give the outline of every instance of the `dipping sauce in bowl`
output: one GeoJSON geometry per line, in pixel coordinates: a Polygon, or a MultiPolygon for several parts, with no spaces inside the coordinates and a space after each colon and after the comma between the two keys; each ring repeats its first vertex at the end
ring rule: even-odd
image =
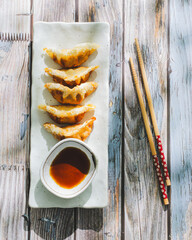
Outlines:
{"type": "Polygon", "coordinates": [[[87,156],[84,152],[77,148],[71,147],[67,147],[60,152],[53,161],[50,167],[50,174],[54,181],[60,186],[67,189],[71,189],[79,184],[84,180],[88,173],[90,168],[90,162],[87,156]]]}
{"type": "Polygon", "coordinates": [[[41,181],[46,188],[52,193],[57,196],[63,198],[72,198],[77,196],[83,192],[91,183],[93,179],[96,174],[98,166],[98,161],[96,156],[88,145],[80,140],[76,139],[68,138],[70,139],[65,139],[59,142],[48,152],[47,156],[42,163],[40,173],[41,181]]]}

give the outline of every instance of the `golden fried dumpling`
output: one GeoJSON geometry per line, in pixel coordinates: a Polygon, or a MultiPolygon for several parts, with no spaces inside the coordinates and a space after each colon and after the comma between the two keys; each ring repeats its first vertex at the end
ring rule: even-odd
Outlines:
{"type": "Polygon", "coordinates": [[[78,124],[61,128],[61,127],[56,126],[55,124],[47,123],[44,124],[45,129],[53,135],[56,139],[61,140],[67,138],[75,138],[79,139],[83,141],[89,136],[92,130],[93,124],[93,123],[96,119],[97,118],[93,117],[91,119],[86,121],[82,124],[78,124]]]}
{"type": "Polygon", "coordinates": [[[86,82],[88,83],[83,83],[71,89],[72,88],[67,87],[57,83],[46,83],[45,86],[56,100],[61,103],[64,104],[79,104],[89,95],[95,91],[98,85],[96,82],[86,82]]]}
{"type": "Polygon", "coordinates": [[[79,66],[86,61],[91,54],[99,48],[99,45],[94,43],[84,43],[80,44],[71,49],[61,49],[63,50],[55,49],[50,49],[44,48],[44,49],[46,52],[52,59],[63,67],[66,68],[71,68],[79,66]]]}
{"type": "Polygon", "coordinates": [[[99,67],[100,66],[92,66],[90,67],[82,67],[71,69],[66,69],[58,70],[50,68],[45,68],[45,72],[52,76],[54,81],[61,84],[70,86],[71,87],[78,85],[87,81],[92,71],[93,71],[99,67]]]}
{"type": "Polygon", "coordinates": [[[87,104],[89,105],[81,106],[59,105],[55,106],[41,105],[37,106],[40,107],[38,108],[44,110],[49,113],[50,116],[55,122],[60,123],[76,123],[82,120],[86,112],[90,111],[95,109],[95,106],[91,104],[87,104]]]}

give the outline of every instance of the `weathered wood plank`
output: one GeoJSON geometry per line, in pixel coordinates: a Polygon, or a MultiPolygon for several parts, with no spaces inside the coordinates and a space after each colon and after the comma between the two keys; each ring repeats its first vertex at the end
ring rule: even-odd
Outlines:
{"type": "Polygon", "coordinates": [[[121,239],[121,171],[122,151],[121,147],[122,127],[122,102],[121,104],[122,96],[122,29],[122,1],[97,1],[79,0],[79,21],[92,22],[104,21],[110,23],[111,35],[110,78],[109,82],[110,90],[109,128],[109,186],[108,194],[109,200],[109,206],[103,210],[101,209],[95,209],[91,210],[79,209],[78,212],[76,239],[121,239]]]}
{"type": "Polygon", "coordinates": [[[192,232],[191,228],[192,224],[192,162],[192,137],[191,133],[192,123],[192,87],[191,83],[192,75],[192,20],[191,16],[192,10],[192,1],[186,1],[181,0],[177,1],[170,1],[170,70],[170,146],[171,170],[172,185],[171,198],[171,239],[175,240],[179,240],[183,239],[187,240],[192,239],[192,232]]]}
{"type": "Polygon", "coordinates": [[[1,128],[0,145],[0,152],[1,164],[7,164],[9,167],[13,164],[25,164],[28,159],[29,141],[29,91],[28,68],[28,42],[0,42],[0,103],[0,124],[1,128]]]}
{"type": "Polygon", "coordinates": [[[28,199],[28,189],[27,191],[28,183],[28,165],[29,159],[28,155],[29,149],[29,90],[28,65],[28,42],[0,42],[0,121],[0,187],[1,191],[0,196],[0,239],[28,239],[28,227],[24,225],[24,221],[21,215],[27,212],[26,206],[28,199]]]}
{"type": "Polygon", "coordinates": [[[74,227],[75,217],[75,213],[74,209],[58,209],[60,208],[55,209],[51,208],[53,209],[31,209],[31,231],[30,238],[34,240],[38,239],[44,239],[48,240],[57,239],[74,239],[74,234],[73,234],[75,230],[74,227]]]}
{"type": "Polygon", "coordinates": [[[30,16],[31,10],[31,1],[29,0],[22,0],[24,1],[16,0],[0,0],[0,23],[1,21],[0,30],[0,40],[29,40],[30,38],[30,22],[31,14],[30,16]]]}
{"type": "MultiPolygon", "coordinates": [[[[74,217],[75,219],[76,209],[56,209],[31,209],[30,211],[31,225],[30,238],[35,240],[46,239],[74,239],[75,223],[74,217]],[[46,219],[53,221],[50,225],[50,227],[46,224],[46,219]],[[43,217],[44,221],[41,220],[43,217]],[[56,222],[54,226],[54,221],[56,222]]],[[[53,22],[60,21],[68,21],[73,22],[75,19],[75,0],[72,1],[70,0],[65,1],[59,0],[48,1],[44,0],[42,1],[34,0],[34,15],[33,17],[34,21],[49,21],[47,22],[55,21],[53,22]]]]}
{"type": "MultiPolygon", "coordinates": [[[[168,38],[168,7],[166,1],[153,1],[125,1],[124,9],[126,9],[125,13],[124,32],[124,86],[124,143],[124,219],[125,239],[167,239],[168,235],[167,228],[167,213],[164,209],[161,201],[158,186],[158,182],[154,168],[141,113],[128,61],[129,57],[133,57],[136,68],[138,70],[138,62],[136,56],[136,52],[134,45],[135,38],[139,39],[140,45],[143,55],[147,76],[156,114],[159,129],[161,133],[165,154],[167,151],[167,76],[168,38]]],[[[142,85],[140,80],[140,87],[142,85]]]]}
{"type": "Polygon", "coordinates": [[[85,239],[104,239],[104,236],[108,236],[106,235],[108,234],[104,235],[103,230],[104,224],[103,209],[78,209],[78,212],[76,220],[76,224],[77,228],[76,233],[76,239],[80,239],[78,240],[85,239]]]}
{"type": "Polygon", "coordinates": [[[44,0],[40,1],[36,0],[33,0],[34,4],[34,14],[33,18],[34,22],[39,21],[55,22],[62,21],[67,22],[71,22],[75,21],[75,0],[64,0],[66,1],[58,0],[54,0],[50,1],[44,0]]]}
{"type": "Polygon", "coordinates": [[[1,165],[0,168],[0,187],[1,191],[0,198],[0,239],[28,239],[28,228],[24,226],[24,220],[22,216],[26,211],[26,180],[27,174],[25,166],[19,165],[13,165],[9,166],[1,165]]]}

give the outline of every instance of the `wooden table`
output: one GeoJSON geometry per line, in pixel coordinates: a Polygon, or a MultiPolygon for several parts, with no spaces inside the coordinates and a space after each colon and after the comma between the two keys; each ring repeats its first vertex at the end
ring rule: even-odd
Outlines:
{"type": "Polygon", "coordinates": [[[0,0],[0,154],[0,239],[16,240],[63,239],[110,239],[141,240],[192,239],[192,133],[192,46],[192,0],[175,0],[169,1],[161,0],[46,0],[0,0]],[[110,86],[109,121],[109,204],[107,208],[101,209],[31,209],[28,205],[28,197],[30,178],[29,170],[30,134],[30,92],[31,80],[30,75],[32,26],[35,21],[91,22],[98,21],[110,22],[111,31],[110,86]],[[168,192],[170,203],[169,208],[165,209],[161,202],[156,175],[152,163],[152,159],[136,94],[131,74],[128,60],[131,55],[138,70],[134,42],[135,36],[139,39],[144,58],[145,65],[158,123],[171,176],[172,187],[168,192]]]}

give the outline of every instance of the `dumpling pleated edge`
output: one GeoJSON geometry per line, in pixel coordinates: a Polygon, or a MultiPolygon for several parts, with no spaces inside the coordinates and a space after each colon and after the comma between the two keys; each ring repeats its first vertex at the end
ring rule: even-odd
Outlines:
{"type": "Polygon", "coordinates": [[[57,83],[71,87],[73,87],[82,83],[85,83],[89,78],[91,73],[99,67],[98,64],[97,66],[83,67],[81,67],[73,69],[63,69],[59,70],[51,68],[45,68],[45,72],[52,77],[53,77],[53,80],[57,83]]]}
{"type": "Polygon", "coordinates": [[[93,117],[92,118],[88,120],[81,124],[76,124],[74,125],[61,128],[54,124],[48,123],[44,123],[43,127],[57,139],[60,140],[67,138],[75,138],[84,141],[90,134],[92,132],[93,124],[96,119],[97,118],[93,117]]]}
{"type": "Polygon", "coordinates": [[[52,106],[42,104],[37,107],[40,109],[46,111],[49,115],[51,119],[57,123],[61,124],[68,123],[73,124],[81,121],[87,112],[92,111],[96,108],[94,105],[90,104],[77,106],[65,105],[55,105],[57,106],[50,105],[52,106]]]}
{"type": "Polygon", "coordinates": [[[84,63],[86,60],[87,62],[88,57],[100,47],[98,44],[94,43],[84,43],[77,45],[73,48],[69,49],[59,49],[45,48],[43,49],[53,60],[64,68],[70,68],[77,67],[84,63]]]}

